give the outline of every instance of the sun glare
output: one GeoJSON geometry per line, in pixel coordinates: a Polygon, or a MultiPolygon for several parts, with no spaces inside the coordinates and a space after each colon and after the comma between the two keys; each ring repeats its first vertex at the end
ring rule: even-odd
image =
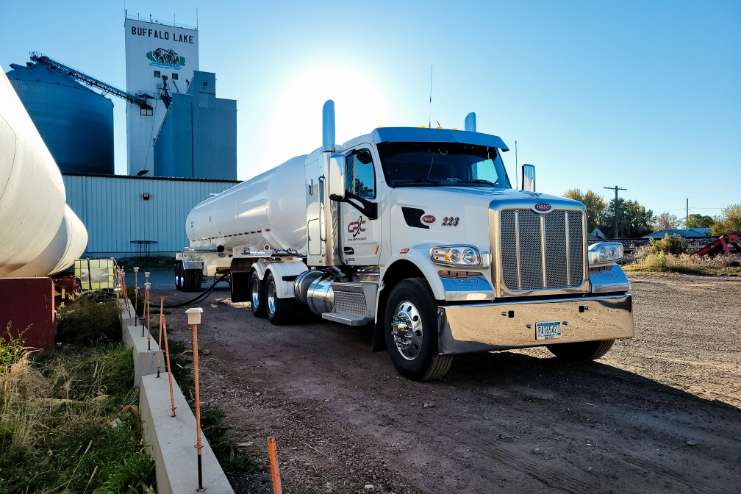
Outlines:
{"type": "Polygon", "coordinates": [[[384,92],[383,84],[370,74],[354,66],[339,64],[312,65],[296,72],[294,77],[287,78],[276,91],[277,96],[266,129],[266,152],[278,160],[271,164],[265,163],[259,173],[295,155],[308,153],[321,145],[321,125],[322,105],[328,99],[334,99],[336,112],[336,137],[338,143],[368,132],[377,127],[391,124],[391,106],[384,92]]]}

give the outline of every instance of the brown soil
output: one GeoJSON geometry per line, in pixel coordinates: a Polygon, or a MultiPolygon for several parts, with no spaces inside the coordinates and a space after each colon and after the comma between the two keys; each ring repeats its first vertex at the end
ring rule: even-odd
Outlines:
{"type": "MultiPolygon", "coordinates": [[[[215,291],[205,303],[201,337],[203,400],[220,404],[227,413],[234,437],[259,463],[266,465],[266,437],[273,433],[277,438],[284,492],[441,492],[445,493],[536,492],[738,492],[741,479],[741,280],[668,274],[633,276],[637,338],[619,342],[599,363],[566,365],[542,349],[459,356],[445,381],[433,383],[415,383],[397,375],[386,353],[370,353],[369,331],[318,322],[279,327],[218,301],[229,296],[227,291],[215,291]]],[[[231,480],[239,492],[270,492],[265,472],[231,480]]],[[[175,310],[168,319],[174,338],[190,340],[182,310],[175,310]]],[[[186,300],[188,294],[166,291],[167,301],[186,300]]]]}

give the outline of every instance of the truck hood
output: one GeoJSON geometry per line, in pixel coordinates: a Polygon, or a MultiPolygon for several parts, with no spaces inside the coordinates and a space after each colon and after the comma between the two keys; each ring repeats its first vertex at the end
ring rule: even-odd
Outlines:
{"type": "MultiPolygon", "coordinates": [[[[483,250],[489,250],[489,207],[518,208],[531,208],[540,203],[547,203],[554,209],[565,207],[584,207],[580,202],[561,197],[540,193],[534,193],[510,189],[496,189],[488,187],[473,187],[438,186],[434,187],[408,187],[391,189],[392,198],[391,224],[402,226],[397,246],[397,238],[392,236],[392,248],[396,249],[409,245],[435,243],[465,243],[479,246],[483,250]],[[432,223],[419,223],[415,226],[410,224],[404,214],[405,207],[423,211],[422,216],[431,215],[435,217],[432,223]]],[[[418,211],[417,218],[421,217],[418,211]]]]}
{"type": "Polygon", "coordinates": [[[542,193],[522,191],[513,189],[498,189],[487,187],[470,187],[438,186],[436,187],[409,187],[393,189],[399,203],[423,209],[427,206],[465,207],[469,206],[488,207],[491,202],[494,206],[503,206],[519,204],[526,204],[533,205],[539,202],[548,202],[554,209],[560,207],[576,207],[582,205],[577,201],[557,196],[542,193]]]}

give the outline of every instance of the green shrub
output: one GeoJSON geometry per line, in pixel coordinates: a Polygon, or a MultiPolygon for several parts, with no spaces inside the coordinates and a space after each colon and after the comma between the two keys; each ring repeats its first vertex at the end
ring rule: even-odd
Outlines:
{"type": "Polygon", "coordinates": [[[99,300],[85,296],[60,310],[57,325],[57,341],[64,343],[69,343],[85,345],[94,345],[101,342],[111,342],[120,341],[121,337],[120,323],[118,307],[115,299],[110,298],[99,300]]]}
{"type": "Polygon", "coordinates": [[[675,236],[670,237],[667,233],[661,240],[651,239],[650,244],[651,252],[655,254],[661,253],[668,254],[674,254],[674,255],[686,253],[688,249],[687,243],[685,239],[681,237],[675,236]]]}
{"type": "Polygon", "coordinates": [[[10,331],[11,327],[10,322],[6,328],[6,336],[0,336],[0,373],[8,371],[10,367],[21,359],[25,352],[22,342],[20,339],[12,335],[10,331]]]}

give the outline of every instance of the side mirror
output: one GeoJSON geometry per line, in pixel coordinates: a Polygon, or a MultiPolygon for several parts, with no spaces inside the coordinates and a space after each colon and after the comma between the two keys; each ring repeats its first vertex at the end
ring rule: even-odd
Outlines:
{"type": "Polygon", "coordinates": [[[345,174],[346,160],[344,155],[340,154],[331,154],[329,157],[328,169],[329,183],[329,197],[333,200],[343,200],[345,197],[345,174]]]}
{"type": "Polygon", "coordinates": [[[522,190],[532,192],[536,192],[535,173],[535,166],[531,164],[522,164],[522,190]]]}

